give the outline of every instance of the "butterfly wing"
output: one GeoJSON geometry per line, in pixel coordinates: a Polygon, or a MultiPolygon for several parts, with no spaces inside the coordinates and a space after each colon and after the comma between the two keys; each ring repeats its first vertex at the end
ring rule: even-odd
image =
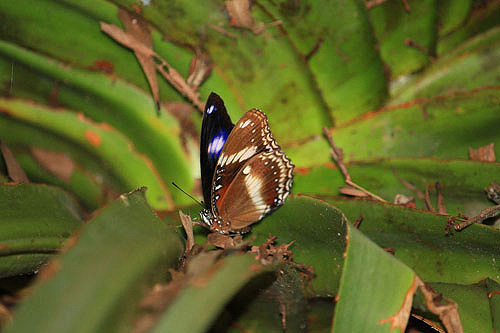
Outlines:
{"type": "Polygon", "coordinates": [[[268,124],[267,116],[261,111],[256,109],[252,109],[243,115],[234,127],[227,140],[217,162],[212,189],[212,211],[214,215],[219,215],[217,201],[221,198],[234,178],[245,162],[254,156],[264,151],[271,151],[281,149],[273,137],[268,124]]]}
{"type": "Polygon", "coordinates": [[[281,206],[290,192],[292,184],[294,166],[291,161],[284,153],[279,150],[265,151],[250,158],[237,172],[233,180],[227,189],[217,202],[220,216],[224,221],[230,221],[232,229],[238,229],[246,227],[258,221],[271,212],[281,206]]]}
{"type": "Polygon", "coordinates": [[[212,92],[209,97],[206,103],[202,121],[200,147],[200,161],[202,184],[204,202],[208,209],[211,203],[211,192],[214,173],[219,156],[234,126],[228,114],[223,101],[218,95],[212,92]]]}

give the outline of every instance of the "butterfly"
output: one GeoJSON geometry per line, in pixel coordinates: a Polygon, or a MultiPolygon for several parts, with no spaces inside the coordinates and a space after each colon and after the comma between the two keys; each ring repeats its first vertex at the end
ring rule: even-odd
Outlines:
{"type": "Polygon", "coordinates": [[[205,209],[200,212],[201,224],[212,231],[227,234],[244,233],[250,231],[250,226],[281,206],[290,192],[292,185],[294,165],[277,143],[273,137],[268,124],[267,116],[261,111],[257,109],[252,109],[245,113],[235,126],[231,121],[222,99],[216,93],[211,93],[206,103],[202,122],[200,146],[200,158],[202,185],[205,209]]]}

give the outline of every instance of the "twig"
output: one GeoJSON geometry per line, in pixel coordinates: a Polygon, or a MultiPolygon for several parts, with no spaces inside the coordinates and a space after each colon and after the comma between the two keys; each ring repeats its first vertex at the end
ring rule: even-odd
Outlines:
{"type": "Polygon", "coordinates": [[[431,185],[429,184],[427,185],[426,186],[424,201],[426,206],[429,211],[434,212],[435,212],[435,210],[430,199],[430,192],[429,194],[430,187],[431,185]]]}
{"type": "Polygon", "coordinates": [[[445,215],[448,215],[445,203],[444,202],[444,198],[441,190],[441,186],[439,182],[437,181],[435,184],[437,195],[437,203],[438,213],[445,215]]]}
{"type": "Polygon", "coordinates": [[[428,56],[431,60],[435,60],[435,57],[427,48],[410,38],[407,38],[405,41],[405,45],[409,47],[411,47],[417,50],[418,50],[428,56]]]}
{"type": "Polygon", "coordinates": [[[410,190],[416,193],[420,200],[425,200],[425,196],[423,192],[422,192],[412,184],[410,183],[409,183],[400,176],[394,167],[393,166],[392,170],[398,180],[406,187],[410,190]]]}
{"type": "Polygon", "coordinates": [[[361,224],[362,220],[363,220],[363,216],[361,215],[360,215],[357,220],[353,223],[353,226],[358,229],[360,224],[361,224]]]}
{"type": "Polygon", "coordinates": [[[349,173],[344,163],[343,158],[343,154],[342,150],[336,145],[331,135],[326,127],[323,127],[323,132],[327,138],[332,148],[330,151],[330,154],[338,166],[342,173],[345,179],[346,184],[355,188],[361,191],[367,195],[374,199],[382,202],[387,203],[387,201],[372,193],[362,187],[358,185],[353,182],[349,173]]]}
{"type": "Polygon", "coordinates": [[[500,204],[495,206],[489,207],[482,210],[479,215],[475,216],[476,217],[469,218],[461,214],[457,215],[459,216],[451,217],[448,221],[448,226],[453,225],[453,228],[458,231],[462,230],[468,226],[477,223],[481,223],[485,220],[500,215],[500,204]],[[457,221],[462,222],[458,224],[454,224],[457,221]]]}
{"type": "Polygon", "coordinates": [[[157,67],[157,69],[164,78],[173,86],[186,97],[203,113],[204,105],[199,99],[199,92],[193,89],[176,70],[172,67],[161,57],[157,54],[153,53],[154,57],[161,63],[157,67]]]}

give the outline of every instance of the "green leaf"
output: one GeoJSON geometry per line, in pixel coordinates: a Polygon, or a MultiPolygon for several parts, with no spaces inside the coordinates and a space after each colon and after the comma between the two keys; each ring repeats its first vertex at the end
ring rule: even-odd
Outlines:
{"type": "Polygon", "coordinates": [[[3,113],[20,120],[27,122],[32,125],[37,125],[60,136],[97,156],[101,159],[101,163],[106,162],[113,173],[125,185],[125,189],[130,191],[135,188],[146,185],[150,190],[146,194],[152,205],[158,208],[167,209],[173,205],[166,185],[158,175],[158,171],[152,165],[151,161],[146,158],[135,150],[133,144],[113,128],[101,126],[79,116],[73,112],[50,109],[18,100],[0,99],[0,108],[3,113]]]}
{"type": "Polygon", "coordinates": [[[72,232],[81,225],[81,218],[74,200],[65,192],[59,189],[44,185],[26,184],[14,185],[0,184],[0,234],[0,278],[35,272],[54,255],[59,251],[63,244],[72,232]]]}
{"type": "Polygon", "coordinates": [[[401,262],[380,248],[354,227],[348,223],[347,244],[345,264],[343,269],[333,323],[332,332],[392,332],[393,320],[397,320],[398,313],[404,310],[404,304],[411,301],[416,288],[416,276],[414,272],[401,262]]]}
{"type": "Polygon", "coordinates": [[[385,79],[383,65],[377,48],[364,3],[357,0],[349,0],[341,2],[335,1],[330,2],[310,1],[299,2],[279,1],[265,1],[262,6],[272,14],[272,20],[283,20],[282,28],[299,55],[304,58],[314,80],[337,126],[347,121],[370,110],[378,108],[387,97],[387,84],[385,79]]]}
{"type": "Polygon", "coordinates": [[[60,258],[53,262],[49,273],[56,275],[51,278],[38,280],[33,291],[17,310],[13,323],[5,332],[102,332],[121,331],[129,325],[143,290],[154,282],[165,278],[167,269],[176,265],[179,257],[182,253],[183,247],[175,231],[158,219],[145,201],[143,189],[124,196],[103,210],[82,230],[73,247],[60,258]]]}
{"type": "Polygon", "coordinates": [[[381,55],[384,62],[388,65],[392,77],[396,78],[401,75],[414,72],[430,62],[430,55],[434,52],[437,36],[436,22],[437,22],[437,0],[424,0],[422,1],[408,3],[411,11],[407,12],[404,7],[405,3],[394,1],[386,1],[370,10],[370,16],[376,36],[379,42],[381,55]],[[427,54],[423,51],[405,44],[409,38],[419,45],[427,50],[427,54]]]}
{"type": "MultiPolygon", "coordinates": [[[[491,206],[491,202],[487,198],[484,191],[491,181],[497,178],[499,164],[475,161],[455,160],[440,160],[432,158],[409,158],[405,159],[372,160],[349,163],[347,167],[353,181],[388,201],[392,202],[397,194],[403,194],[409,197],[415,197],[416,205],[418,209],[427,209],[424,200],[420,199],[414,191],[409,189],[398,179],[397,175],[407,182],[415,186],[421,193],[425,193],[426,186],[432,186],[429,191],[432,205],[437,210],[437,198],[435,183],[439,182],[448,214],[457,215],[460,211],[469,216],[477,215],[483,209],[491,206]]],[[[344,178],[340,170],[329,167],[317,167],[303,170],[295,175],[294,180],[293,192],[315,195],[336,195],[340,194],[339,188],[344,185],[344,178]]]]}
{"type": "Polygon", "coordinates": [[[291,248],[295,262],[313,266],[316,277],[312,281],[312,286],[316,295],[325,296],[333,296],[337,293],[339,280],[342,269],[344,258],[346,225],[347,221],[341,211],[322,201],[304,196],[293,196],[288,198],[284,206],[253,227],[251,235],[256,237],[254,244],[259,244],[264,242],[270,234],[278,237],[277,241],[281,244],[293,242],[291,248]]]}
{"type": "MultiPolygon", "coordinates": [[[[80,110],[95,121],[105,122],[117,129],[131,141],[139,152],[147,155],[155,165],[161,178],[167,182],[174,180],[184,188],[191,189],[193,182],[190,170],[178,137],[179,127],[174,117],[167,114],[158,119],[151,97],[128,83],[105,75],[82,70],[77,68],[68,68],[49,58],[41,56],[15,45],[0,40],[0,65],[4,59],[3,70],[9,72],[6,77],[10,77],[12,58],[17,64],[16,76],[19,87],[15,95],[24,97],[40,89],[46,89],[46,94],[53,89],[54,81],[62,82],[58,85],[57,96],[59,102],[76,110],[80,110]],[[25,88],[27,93],[22,93],[25,88]]],[[[181,202],[187,202],[185,196],[177,191],[172,191],[172,198],[181,202]]]]}
{"type": "Polygon", "coordinates": [[[187,285],[168,308],[166,312],[155,327],[152,332],[156,333],[163,332],[204,332],[210,327],[217,315],[223,308],[226,303],[251,279],[258,275],[272,270],[273,266],[264,267],[256,262],[254,255],[250,254],[236,255],[229,256],[218,261],[212,266],[191,278],[187,283],[187,285]]]}
{"type": "Polygon", "coordinates": [[[488,297],[488,289],[485,280],[478,283],[471,285],[450,284],[440,283],[431,283],[432,288],[441,294],[457,303],[459,315],[463,326],[464,332],[493,332],[494,317],[499,317],[491,311],[490,304],[488,297]]]}
{"type": "Polygon", "coordinates": [[[363,200],[348,200],[340,198],[333,198],[328,201],[341,209],[348,219],[355,221],[361,214],[364,218],[360,225],[360,230],[373,241],[383,248],[389,248],[393,250],[395,256],[415,271],[422,280],[426,281],[465,284],[473,284],[487,278],[500,282],[499,274],[500,264],[496,258],[500,257],[500,249],[497,245],[500,234],[500,230],[484,225],[472,225],[462,231],[447,235],[445,230],[448,217],[395,205],[363,200]]]}

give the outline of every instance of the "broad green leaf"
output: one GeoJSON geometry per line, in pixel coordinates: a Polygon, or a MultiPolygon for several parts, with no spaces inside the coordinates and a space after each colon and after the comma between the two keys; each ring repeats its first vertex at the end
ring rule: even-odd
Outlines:
{"type": "Polygon", "coordinates": [[[106,194],[112,191],[108,184],[104,189],[97,181],[98,177],[94,174],[92,174],[87,170],[83,171],[80,166],[76,164],[69,180],[61,179],[49,171],[44,169],[34,158],[31,154],[21,151],[14,152],[16,159],[29,176],[30,181],[38,183],[52,184],[68,191],[75,195],[79,201],[83,204],[86,209],[91,210],[97,209],[103,203],[107,201],[106,194]]]}
{"type": "Polygon", "coordinates": [[[293,196],[288,198],[285,205],[253,227],[251,235],[256,237],[254,244],[261,244],[271,235],[275,236],[280,244],[293,242],[291,248],[295,262],[313,266],[316,277],[312,281],[312,286],[316,295],[325,296],[333,296],[337,293],[339,280],[342,269],[344,258],[346,225],[347,221],[341,211],[323,201],[303,196],[293,196]]]}
{"type": "MultiPolygon", "coordinates": [[[[223,332],[239,332],[243,330],[247,332],[277,332],[281,331],[292,332],[308,332],[307,318],[309,307],[303,287],[304,280],[300,273],[292,266],[285,264],[278,269],[272,279],[255,278],[240,291],[226,307],[225,311],[218,319],[216,324],[210,331],[223,332]]],[[[332,311],[328,315],[328,322],[330,321],[332,311]]]]}
{"type": "Polygon", "coordinates": [[[482,3],[479,1],[472,1],[472,8],[468,13],[464,13],[469,5],[470,0],[460,1],[447,1],[439,1],[444,4],[440,13],[442,17],[443,26],[440,31],[440,38],[437,47],[437,52],[438,56],[444,56],[449,52],[461,44],[472,38],[477,34],[484,32],[493,27],[498,26],[498,18],[500,14],[500,6],[498,2],[492,1],[482,3]],[[467,14],[465,21],[459,22],[464,18],[464,14],[467,14]]]}
{"type": "Polygon", "coordinates": [[[490,305],[491,315],[492,313],[493,329],[496,331],[500,331],[500,292],[499,294],[500,288],[500,283],[497,282],[490,279],[486,279],[486,284],[488,293],[488,297],[490,305]]]}
{"type": "Polygon", "coordinates": [[[36,283],[32,292],[17,310],[13,323],[5,332],[107,332],[122,331],[128,327],[134,314],[134,310],[144,288],[151,285],[154,281],[165,280],[167,268],[175,266],[184,249],[175,231],[158,219],[145,201],[143,189],[130,194],[121,196],[119,200],[103,210],[81,230],[74,246],[51,264],[49,273],[55,276],[40,280],[36,283]]]}
{"type": "Polygon", "coordinates": [[[14,185],[0,184],[0,278],[35,272],[60,250],[65,241],[75,229],[81,226],[81,218],[74,200],[65,192],[57,188],[44,185],[26,184],[14,185]]]}
{"type": "Polygon", "coordinates": [[[378,108],[387,97],[387,86],[382,62],[379,55],[364,3],[358,0],[325,2],[317,1],[290,2],[286,1],[265,1],[263,5],[267,11],[271,12],[274,20],[280,19],[284,22],[281,26],[301,57],[305,59],[312,76],[337,125],[347,121],[370,110],[378,108]]]}
{"type": "MultiPolygon", "coordinates": [[[[450,95],[449,97],[433,99],[428,101],[403,104],[354,123],[349,126],[333,131],[333,136],[337,145],[343,149],[346,161],[353,161],[377,158],[400,157],[433,157],[443,159],[468,159],[468,147],[477,148],[491,143],[495,144],[496,155],[500,155],[500,136],[497,127],[500,117],[498,111],[498,104],[500,93],[499,89],[484,89],[469,94],[450,95]]],[[[331,161],[329,153],[329,146],[324,138],[319,137],[301,146],[289,147],[284,148],[296,165],[303,167],[312,166],[331,161]],[[309,154],[303,154],[307,150],[309,154]]]]}
{"type": "Polygon", "coordinates": [[[460,108],[474,108],[481,110],[481,105],[487,104],[489,99],[498,100],[498,78],[500,62],[500,27],[495,27],[467,41],[451,52],[441,57],[422,72],[397,89],[395,98],[389,103],[394,106],[401,103],[418,104],[423,106],[440,104],[445,107],[454,108],[458,113],[460,108]],[[482,94],[483,90],[490,91],[489,95],[482,94]],[[461,101],[465,107],[460,106],[461,101]]]}
{"type": "Polygon", "coordinates": [[[353,200],[338,198],[332,198],[327,200],[340,209],[352,222],[360,216],[364,216],[360,226],[360,231],[381,247],[392,249],[396,257],[414,270],[423,281],[463,284],[473,284],[487,278],[500,282],[500,262],[496,259],[500,257],[500,248],[497,243],[500,238],[500,230],[484,225],[472,225],[462,231],[447,235],[446,228],[448,217],[395,205],[363,200],[353,200]]]}
{"type": "MultiPolygon", "coordinates": [[[[117,76],[138,86],[149,94],[150,90],[142,70],[132,52],[116,43],[100,30],[99,22],[102,21],[122,26],[117,16],[118,7],[109,1],[96,0],[86,1],[62,0],[58,1],[42,0],[35,2],[21,0],[17,2],[2,2],[0,6],[3,22],[0,26],[0,32],[5,40],[9,41],[42,54],[49,55],[53,58],[76,67],[94,71],[103,71],[117,76]]],[[[190,50],[162,40],[162,36],[153,28],[153,33],[155,50],[164,57],[181,73],[186,76],[191,58],[193,54],[190,50]]],[[[159,80],[160,92],[162,99],[180,99],[180,95],[164,80],[159,80]]]]}
{"type": "MultiPolygon", "coordinates": [[[[338,299],[335,309],[332,332],[393,332],[393,326],[398,327],[393,321],[401,320],[398,313],[404,310],[404,304],[411,301],[416,288],[416,276],[413,271],[397,259],[379,247],[350,224],[348,225],[346,257],[339,288],[338,299]]],[[[399,330],[403,331],[404,327],[399,330]]]]}
{"type": "MultiPolygon", "coordinates": [[[[0,41],[0,65],[0,70],[10,73],[0,77],[9,78],[11,74],[10,64],[15,60],[16,66],[16,81],[19,86],[15,95],[32,97],[33,91],[46,89],[47,94],[53,89],[54,81],[59,81],[57,96],[59,102],[75,110],[80,110],[87,116],[96,121],[108,123],[121,132],[131,141],[139,152],[147,155],[156,167],[161,178],[166,182],[174,180],[185,188],[190,189],[193,183],[192,176],[178,137],[179,129],[176,121],[172,116],[165,114],[158,118],[151,97],[128,83],[105,75],[86,71],[76,68],[66,68],[64,65],[4,41],[0,41]]],[[[187,202],[185,196],[177,191],[172,191],[172,198],[181,202],[187,202]]]]}
{"type": "Polygon", "coordinates": [[[434,290],[457,303],[459,315],[463,326],[464,332],[493,332],[494,316],[499,317],[491,311],[490,304],[488,297],[488,290],[485,280],[478,283],[471,285],[450,284],[440,283],[432,283],[430,284],[434,290]]]}
{"type": "Polygon", "coordinates": [[[0,99],[0,108],[5,115],[24,121],[34,126],[37,125],[62,137],[76,144],[100,158],[102,162],[106,163],[119,180],[123,183],[127,191],[146,185],[149,189],[147,196],[153,206],[164,209],[171,208],[172,202],[166,185],[158,175],[158,171],[152,165],[151,161],[135,151],[133,144],[117,131],[112,128],[96,124],[79,116],[73,112],[50,109],[19,100],[0,99]]]}
{"type": "Polygon", "coordinates": [[[269,271],[273,270],[273,266],[264,267],[257,262],[253,254],[247,254],[243,255],[232,255],[219,260],[211,267],[207,271],[203,271],[189,280],[186,286],[167,309],[163,316],[152,331],[153,333],[166,332],[205,332],[212,324],[217,315],[222,310],[224,306],[246,283],[256,276],[269,271]]]}
{"type": "Polygon", "coordinates": [[[438,30],[439,36],[442,37],[447,35],[454,30],[460,27],[465,22],[470,11],[474,1],[472,0],[452,1],[454,0],[443,0],[438,2],[439,17],[438,17],[440,26],[438,30]]]}
{"type": "MultiPolygon", "coordinates": [[[[304,60],[297,53],[295,48],[277,26],[271,27],[261,34],[255,35],[250,31],[230,26],[230,20],[222,3],[214,0],[204,2],[203,12],[199,10],[199,6],[188,0],[174,2],[156,3],[144,7],[144,17],[155,23],[168,39],[182,43],[191,42],[202,46],[214,62],[213,77],[206,82],[201,91],[206,97],[210,91],[220,92],[223,98],[233,121],[251,108],[258,108],[267,113],[274,136],[281,142],[294,142],[314,134],[320,130],[322,126],[328,126],[331,122],[328,110],[311,76],[311,72],[304,60]],[[229,32],[229,36],[213,28],[219,27],[229,32]],[[172,17],[167,21],[160,17],[172,17]]],[[[254,7],[252,14],[257,20],[269,23],[273,21],[262,8],[254,7]]],[[[136,3],[129,0],[120,0],[120,4],[127,8],[136,3]]]]}
{"type": "MultiPolygon", "coordinates": [[[[435,183],[439,182],[448,214],[458,214],[459,210],[470,217],[479,214],[482,209],[490,207],[492,203],[488,200],[484,190],[497,177],[500,164],[493,163],[459,160],[442,160],[427,158],[409,158],[407,159],[398,159],[376,160],[348,163],[347,167],[354,182],[392,203],[397,193],[415,197],[417,208],[427,209],[424,200],[420,199],[416,193],[408,188],[398,179],[397,175],[407,182],[415,186],[421,193],[425,193],[426,186],[431,186],[430,193],[432,206],[437,210],[437,197],[435,183]]],[[[314,167],[298,171],[294,178],[293,193],[300,193],[326,195],[336,195],[340,194],[338,189],[344,185],[344,178],[340,170],[332,167],[314,167]]]]}
{"type": "Polygon", "coordinates": [[[406,3],[398,1],[386,1],[370,10],[370,16],[377,40],[380,46],[380,51],[383,61],[389,66],[391,77],[393,78],[416,71],[429,63],[431,54],[433,53],[437,38],[437,33],[436,24],[438,11],[437,6],[438,1],[434,0],[424,0],[420,1],[408,3],[411,11],[407,12],[404,7],[406,3]],[[421,47],[425,48],[427,52],[414,47],[410,47],[405,44],[408,39],[411,39],[421,47]]]}

